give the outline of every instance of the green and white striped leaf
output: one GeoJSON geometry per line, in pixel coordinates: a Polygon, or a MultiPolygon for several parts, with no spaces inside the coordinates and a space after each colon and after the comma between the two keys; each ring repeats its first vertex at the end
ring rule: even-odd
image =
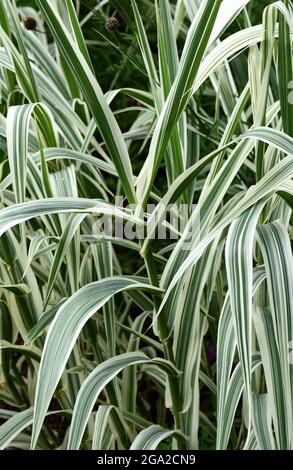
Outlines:
{"type": "Polygon", "coordinates": [[[184,439],[184,437],[180,431],[173,430],[167,430],[158,425],[153,425],[148,428],[140,432],[132,444],[130,450],[155,450],[162,441],[171,437],[179,437],[180,439],[184,439]]]}
{"type": "Polygon", "coordinates": [[[83,383],[78,395],[74,408],[69,437],[68,446],[68,450],[78,449],[88,420],[96,399],[104,387],[122,370],[126,367],[139,364],[143,364],[147,362],[155,364],[168,374],[175,375],[180,372],[169,362],[162,359],[150,359],[145,354],[138,352],[133,352],[131,353],[126,353],[109,359],[98,366],[88,377],[83,383]]]}
{"type": "Polygon", "coordinates": [[[76,79],[99,128],[108,148],[114,164],[121,179],[122,184],[129,203],[134,203],[136,199],[134,193],[132,169],[127,149],[121,132],[116,120],[111,111],[105,99],[101,89],[88,64],[81,52],[74,43],[56,10],[49,0],[37,0],[37,4],[42,12],[63,56],[73,73],[76,79]]]}
{"type": "Polygon", "coordinates": [[[141,290],[158,293],[160,289],[145,284],[141,284],[127,277],[113,277],[89,284],[79,290],[60,307],[50,326],[44,347],[38,377],[35,402],[34,423],[32,437],[32,448],[35,447],[40,430],[52,396],[63,372],[70,354],[81,331],[86,322],[90,319],[92,315],[110,300],[112,296],[119,292],[130,289],[141,290]],[[52,357],[56,358],[52,363],[52,357]]]}

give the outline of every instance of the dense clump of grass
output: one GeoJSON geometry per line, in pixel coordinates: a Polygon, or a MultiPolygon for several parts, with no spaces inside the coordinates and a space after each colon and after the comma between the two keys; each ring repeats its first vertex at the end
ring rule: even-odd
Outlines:
{"type": "Polygon", "coordinates": [[[292,391],[293,292],[292,223],[293,132],[292,3],[288,0],[273,2],[215,0],[189,1],[74,2],[70,0],[0,1],[0,85],[1,89],[0,140],[0,236],[0,419],[0,448],[48,449],[293,449],[292,391]],[[104,230],[111,220],[113,230],[104,230]]]}

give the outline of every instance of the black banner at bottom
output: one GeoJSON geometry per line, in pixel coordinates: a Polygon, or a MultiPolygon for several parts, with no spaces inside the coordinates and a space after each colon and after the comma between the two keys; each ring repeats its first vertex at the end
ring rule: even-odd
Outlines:
{"type": "Polygon", "coordinates": [[[169,466],[187,467],[191,466],[206,469],[209,464],[214,465],[214,468],[230,463],[236,465],[250,465],[254,463],[263,465],[267,463],[280,465],[291,459],[291,453],[287,451],[175,451],[65,451],[22,451],[9,450],[1,452],[1,467],[6,463],[10,465],[16,464],[21,466],[29,464],[31,467],[45,465],[48,467],[53,466],[59,469],[61,465],[84,466],[85,469],[96,468],[101,465],[111,468],[128,469],[133,469],[151,467],[156,465],[169,466]]]}

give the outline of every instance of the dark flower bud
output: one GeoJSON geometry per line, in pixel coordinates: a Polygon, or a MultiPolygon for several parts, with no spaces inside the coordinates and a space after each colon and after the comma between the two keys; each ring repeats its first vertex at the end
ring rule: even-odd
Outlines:
{"type": "Polygon", "coordinates": [[[23,21],[24,26],[27,30],[31,30],[31,31],[35,30],[37,26],[37,22],[36,22],[35,18],[28,16],[26,16],[23,21]]]}
{"type": "Polygon", "coordinates": [[[115,31],[119,29],[120,25],[120,24],[119,20],[115,17],[111,17],[107,19],[105,23],[105,28],[109,31],[115,31]]]}

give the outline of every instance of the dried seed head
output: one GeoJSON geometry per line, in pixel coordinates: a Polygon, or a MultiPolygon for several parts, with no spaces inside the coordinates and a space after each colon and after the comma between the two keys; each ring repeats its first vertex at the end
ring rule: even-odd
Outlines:
{"type": "Polygon", "coordinates": [[[37,22],[36,22],[35,18],[28,16],[26,16],[23,21],[24,27],[28,30],[35,30],[37,26],[37,22]]]}
{"type": "Polygon", "coordinates": [[[109,31],[115,31],[119,29],[120,25],[120,24],[119,20],[115,17],[111,17],[107,19],[105,23],[105,28],[109,31]]]}

